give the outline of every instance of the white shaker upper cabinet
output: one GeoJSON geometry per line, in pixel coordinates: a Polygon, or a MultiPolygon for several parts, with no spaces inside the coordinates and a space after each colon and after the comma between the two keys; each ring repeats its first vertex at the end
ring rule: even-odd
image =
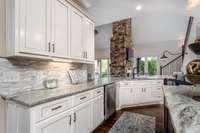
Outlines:
{"type": "Polygon", "coordinates": [[[51,51],[51,55],[55,57],[64,57],[62,58],[68,57],[68,53],[69,53],[68,49],[69,43],[69,5],[64,1],[63,3],[63,0],[52,0],[52,36],[51,51]]]}
{"type": "Polygon", "coordinates": [[[79,59],[83,58],[83,18],[82,14],[78,11],[76,9],[72,8],[71,12],[70,16],[71,14],[70,21],[71,19],[70,24],[70,36],[71,40],[70,45],[70,57],[77,59],[79,59]]]}
{"type": "Polygon", "coordinates": [[[95,59],[94,55],[95,57],[94,53],[95,49],[94,44],[94,26],[95,26],[93,22],[90,20],[86,18],[84,22],[84,47],[85,55],[88,61],[89,60],[93,60],[95,59]]]}
{"type": "Polygon", "coordinates": [[[15,2],[20,5],[19,6],[18,11],[19,9],[19,28],[20,26],[19,33],[19,52],[24,53],[36,54],[41,55],[49,55],[48,48],[48,44],[50,41],[50,25],[51,19],[50,21],[51,9],[51,5],[50,0],[21,0],[21,1],[17,3],[17,1],[15,2]]]}

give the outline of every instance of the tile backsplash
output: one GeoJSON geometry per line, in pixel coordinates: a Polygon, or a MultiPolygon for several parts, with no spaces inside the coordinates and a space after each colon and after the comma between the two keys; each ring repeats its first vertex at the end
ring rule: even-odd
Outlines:
{"type": "MultiPolygon", "coordinates": [[[[65,85],[71,84],[71,80],[68,73],[69,70],[75,70],[85,72],[87,72],[88,66],[89,65],[78,63],[63,63],[55,62],[39,61],[35,61],[27,59],[10,59],[0,58],[0,93],[4,95],[10,94],[20,91],[35,89],[40,89],[44,88],[43,83],[46,80],[50,78],[57,79],[58,79],[58,86],[61,87],[65,85]]],[[[87,76],[81,76],[85,79],[81,79],[81,81],[86,81],[87,76]]]]}

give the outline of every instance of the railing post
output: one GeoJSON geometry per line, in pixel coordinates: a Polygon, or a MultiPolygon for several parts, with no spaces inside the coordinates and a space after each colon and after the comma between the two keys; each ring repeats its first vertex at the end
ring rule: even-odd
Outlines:
{"type": "Polygon", "coordinates": [[[160,67],[160,75],[162,75],[162,69],[163,69],[161,65],[160,67]]]}

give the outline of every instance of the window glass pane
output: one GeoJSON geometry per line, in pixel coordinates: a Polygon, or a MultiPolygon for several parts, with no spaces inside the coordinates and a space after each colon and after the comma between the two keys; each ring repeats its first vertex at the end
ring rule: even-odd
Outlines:
{"type": "Polygon", "coordinates": [[[109,75],[109,60],[107,59],[102,59],[101,62],[101,76],[104,77],[109,75]]]}
{"type": "Polygon", "coordinates": [[[156,75],[157,73],[157,57],[149,57],[147,58],[148,66],[148,71],[149,75],[156,75]]]}
{"type": "Polygon", "coordinates": [[[139,67],[139,75],[144,75],[145,73],[145,58],[143,56],[139,61],[139,65],[138,63],[139,67]]]}

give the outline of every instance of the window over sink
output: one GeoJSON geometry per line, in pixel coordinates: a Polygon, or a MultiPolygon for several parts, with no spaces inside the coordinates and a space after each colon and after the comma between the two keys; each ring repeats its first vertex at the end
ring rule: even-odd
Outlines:
{"type": "Polygon", "coordinates": [[[140,76],[147,75],[154,76],[152,75],[157,75],[158,73],[158,57],[148,56],[150,57],[143,57],[137,58],[137,71],[140,76]]]}

